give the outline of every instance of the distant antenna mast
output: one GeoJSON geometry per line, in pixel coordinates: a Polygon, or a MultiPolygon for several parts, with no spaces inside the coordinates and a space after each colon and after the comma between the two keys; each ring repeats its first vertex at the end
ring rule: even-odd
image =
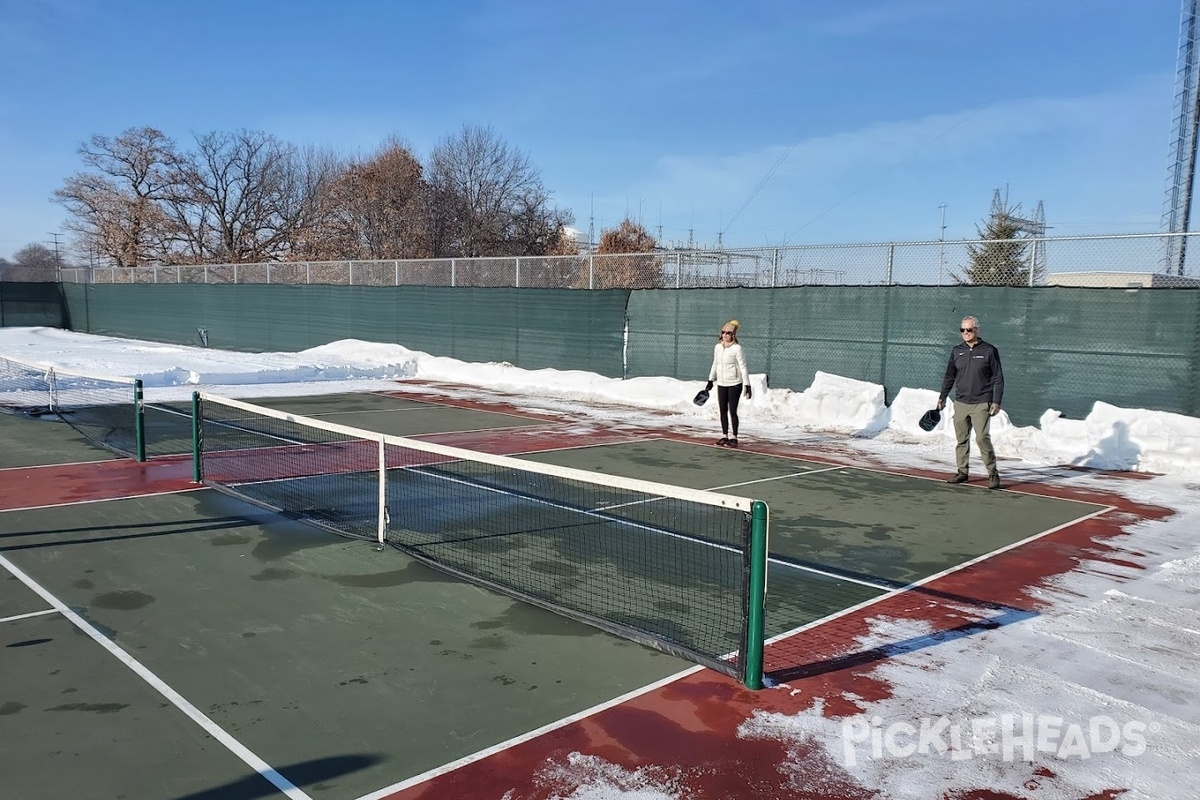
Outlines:
{"type": "MultiPolygon", "coordinates": [[[[1194,184],[1200,116],[1200,95],[1197,91],[1197,59],[1200,54],[1197,41],[1197,18],[1200,0],[1183,0],[1172,128],[1171,156],[1163,222],[1164,233],[1180,234],[1189,232],[1190,212],[1194,184]]],[[[1169,274],[1184,275],[1187,237],[1171,235],[1168,239],[1163,271],[1169,274]]]]}

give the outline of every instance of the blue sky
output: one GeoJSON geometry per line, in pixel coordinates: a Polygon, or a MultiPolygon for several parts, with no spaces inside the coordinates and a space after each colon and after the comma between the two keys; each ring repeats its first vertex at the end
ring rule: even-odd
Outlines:
{"type": "Polygon", "coordinates": [[[75,149],[90,136],[149,124],[186,146],[194,134],[247,128],[353,155],[369,153],[388,137],[399,136],[423,159],[438,140],[468,124],[487,126],[528,155],[559,207],[573,211],[579,229],[612,227],[629,214],[668,244],[687,242],[736,246],[937,239],[945,203],[947,239],[973,237],[998,187],[1030,214],[1043,201],[1051,235],[1154,231],[1160,229],[1168,163],[1181,6],[1179,0],[746,0],[612,0],[602,3],[468,0],[318,3],[305,0],[0,0],[0,256],[61,231],[65,213],[49,195],[83,165],[75,149]]]}

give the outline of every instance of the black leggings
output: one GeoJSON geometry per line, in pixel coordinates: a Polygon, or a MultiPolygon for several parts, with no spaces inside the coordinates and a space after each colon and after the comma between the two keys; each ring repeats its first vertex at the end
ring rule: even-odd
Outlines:
{"type": "Polygon", "coordinates": [[[738,438],[739,420],[737,411],[740,398],[743,388],[741,384],[730,386],[716,386],[721,425],[723,435],[728,435],[730,430],[730,423],[732,426],[732,438],[738,438]]]}

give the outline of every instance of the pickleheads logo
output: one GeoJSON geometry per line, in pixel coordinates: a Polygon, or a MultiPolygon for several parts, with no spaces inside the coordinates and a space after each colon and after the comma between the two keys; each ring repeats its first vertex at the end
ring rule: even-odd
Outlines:
{"type": "Polygon", "coordinates": [[[1101,715],[1076,722],[1058,716],[1023,714],[1005,714],[1000,716],[956,720],[943,716],[921,719],[915,724],[903,721],[886,724],[880,716],[847,718],[843,723],[843,755],[846,766],[853,766],[861,759],[897,759],[920,755],[945,755],[956,762],[978,758],[997,758],[1003,761],[1032,761],[1038,754],[1054,756],[1059,759],[1088,759],[1095,755],[1116,751],[1131,757],[1141,756],[1147,749],[1146,735],[1157,730],[1159,725],[1135,720],[1121,723],[1109,716],[1101,715]]]}

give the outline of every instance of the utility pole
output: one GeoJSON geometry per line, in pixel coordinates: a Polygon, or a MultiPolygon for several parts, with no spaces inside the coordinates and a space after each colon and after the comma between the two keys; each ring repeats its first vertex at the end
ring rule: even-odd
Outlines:
{"type": "Polygon", "coordinates": [[[59,238],[61,234],[57,232],[48,233],[53,237],[52,242],[54,246],[54,250],[56,273],[56,282],[62,283],[60,254],[59,243],[59,238]]]}
{"type": "Polygon", "coordinates": [[[946,212],[947,204],[942,203],[938,206],[941,211],[941,223],[939,239],[938,281],[938,286],[942,285],[943,280],[944,262],[944,248],[946,224],[946,212]]]}

